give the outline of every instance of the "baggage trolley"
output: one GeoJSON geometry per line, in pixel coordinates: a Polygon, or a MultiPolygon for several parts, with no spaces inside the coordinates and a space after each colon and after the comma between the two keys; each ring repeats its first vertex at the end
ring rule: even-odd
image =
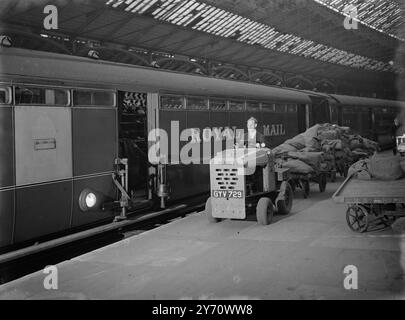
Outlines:
{"type": "Polygon", "coordinates": [[[405,179],[389,181],[379,180],[364,180],[356,179],[351,176],[349,176],[338,189],[333,196],[334,201],[338,203],[346,203],[348,207],[346,211],[346,220],[350,229],[355,232],[366,232],[372,224],[376,225],[381,224],[388,226],[399,217],[405,217],[405,179]]]}

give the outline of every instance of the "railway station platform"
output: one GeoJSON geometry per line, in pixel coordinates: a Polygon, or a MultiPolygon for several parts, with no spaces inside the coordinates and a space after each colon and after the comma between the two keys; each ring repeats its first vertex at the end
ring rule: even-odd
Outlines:
{"type": "Polygon", "coordinates": [[[162,226],[64,262],[57,265],[58,275],[58,290],[45,290],[43,283],[46,274],[40,271],[0,286],[0,299],[404,299],[405,236],[388,229],[360,234],[350,231],[345,220],[345,206],[333,202],[331,196],[343,179],[339,179],[334,183],[328,183],[326,193],[319,193],[316,185],[311,186],[311,196],[305,200],[297,190],[292,212],[289,216],[275,216],[273,223],[267,226],[258,225],[255,221],[236,221],[226,220],[216,224],[210,224],[202,212],[195,213],[162,226]],[[358,289],[348,290],[344,288],[344,268],[350,264],[358,269],[358,289]]]}

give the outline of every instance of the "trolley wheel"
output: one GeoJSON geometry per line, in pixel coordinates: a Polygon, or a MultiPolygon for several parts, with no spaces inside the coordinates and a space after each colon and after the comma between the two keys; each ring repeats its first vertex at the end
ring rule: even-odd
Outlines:
{"type": "Polygon", "coordinates": [[[220,218],[216,218],[212,216],[212,210],[211,197],[209,197],[206,202],[205,209],[205,213],[209,221],[209,222],[213,223],[217,223],[221,221],[221,219],[220,218]]]}
{"type": "Polygon", "coordinates": [[[271,223],[273,216],[273,204],[270,198],[264,197],[260,198],[257,204],[256,209],[256,214],[257,222],[262,225],[267,225],[271,223]]]}
{"type": "Polygon", "coordinates": [[[305,199],[308,198],[310,192],[310,188],[309,181],[307,180],[301,180],[300,183],[301,183],[301,187],[303,192],[303,196],[305,199]]]}
{"type": "Polygon", "coordinates": [[[322,194],[325,191],[327,182],[326,175],[324,174],[320,174],[319,179],[319,190],[322,194]]]}
{"type": "Polygon", "coordinates": [[[369,222],[368,219],[368,213],[367,209],[360,205],[355,205],[348,207],[348,208],[346,212],[346,217],[347,223],[349,227],[352,231],[362,233],[366,231],[368,227],[369,222]]]}
{"type": "Polygon", "coordinates": [[[291,185],[287,181],[286,185],[284,197],[286,199],[277,201],[277,211],[279,214],[286,215],[290,213],[292,207],[293,199],[293,191],[291,185]]]}

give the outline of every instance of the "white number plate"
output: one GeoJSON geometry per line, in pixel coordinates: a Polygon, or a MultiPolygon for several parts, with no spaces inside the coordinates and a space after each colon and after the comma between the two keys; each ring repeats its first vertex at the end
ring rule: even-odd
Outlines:
{"type": "Polygon", "coordinates": [[[217,198],[243,198],[243,191],[239,190],[213,190],[212,193],[212,197],[217,198]]]}

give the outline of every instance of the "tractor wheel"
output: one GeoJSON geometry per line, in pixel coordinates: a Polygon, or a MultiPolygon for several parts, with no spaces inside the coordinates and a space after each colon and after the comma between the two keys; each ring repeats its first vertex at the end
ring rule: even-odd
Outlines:
{"type": "Polygon", "coordinates": [[[310,192],[310,188],[309,181],[307,180],[301,180],[301,185],[303,193],[303,196],[305,199],[308,198],[310,192]]]}
{"type": "Polygon", "coordinates": [[[267,225],[271,223],[273,216],[273,204],[271,200],[271,199],[265,197],[261,198],[260,198],[257,204],[256,211],[256,215],[258,223],[262,225],[267,225]]]}
{"type": "Polygon", "coordinates": [[[286,215],[290,213],[292,207],[293,199],[293,191],[291,185],[290,187],[290,183],[287,182],[286,185],[284,198],[286,199],[282,200],[279,200],[277,203],[277,210],[279,214],[286,215]]]}
{"type": "Polygon", "coordinates": [[[205,213],[209,221],[209,222],[213,223],[217,223],[221,221],[221,219],[213,217],[212,214],[212,210],[211,197],[207,199],[205,207],[205,213]]]}
{"type": "Polygon", "coordinates": [[[325,191],[327,182],[326,175],[324,174],[320,174],[319,179],[319,190],[322,194],[325,191]]]}

